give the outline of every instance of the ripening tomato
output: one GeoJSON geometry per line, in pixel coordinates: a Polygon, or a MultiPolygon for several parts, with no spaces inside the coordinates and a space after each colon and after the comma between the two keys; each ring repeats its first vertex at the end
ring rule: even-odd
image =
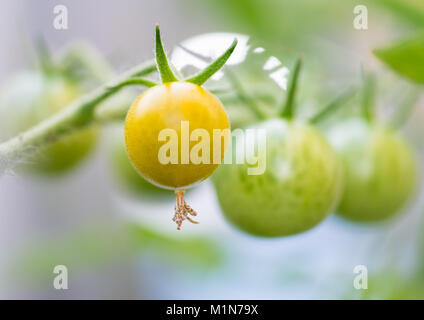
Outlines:
{"type": "Polygon", "coordinates": [[[150,88],[138,97],[129,109],[125,122],[125,139],[127,151],[130,160],[137,171],[148,181],[160,187],[174,190],[176,197],[175,213],[173,219],[179,231],[184,220],[196,223],[190,217],[198,214],[184,200],[185,189],[209,177],[222,161],[228,142],[230,124],[226,111],[217,97],[200,87],[224,65],[238,44],[236,38],[227,50],[207,67],[192,77],[182,80],[177,78],[170,67],[161,39],[159,26],[156,24],[155,51],[157,68],[160,74],[161,84],[153,83],[144,79],[134,79],[134,81],[150,88]]]}
{"type": "MultiPolygon", "coordinates": [[[[212,140],[214,130],[230,129],[229,119],[221,102],[213,95],[198,85],[186,82],[172,82],[155,86],[147,90],[137,98],[130,108],[125,123],[125,138],[127,151],[130,159],[136,169],[145,179],[158,186],[170,189],[184,189],[206,179],[221,164],[213,162],[212,151],[209,155],[209,163],[194,164],[190,158],[187,164],[183,162],[183,154],[189,155],[195,145],[199,142],[192,138],[193,131],[197,129],[204,129],[212,140]],[[177,163],[169,163],[165,164],[159,159],[160,149],[164,146],[164,141],[159,141],[161,133],[169,129],[176,133],[175,147],[177,154],[177,163]],[[182,124],[185,120],[189,127],[188,136],[183,137],[182,124]],[[185,143],[189,146],[187,150],[182,150],[185,143]]],[[[225,155],[226,144],[222,143],[220,147],[221,161],[225,155]]],[[[212,142],[208,145],[212,148],[212,142]]]]}

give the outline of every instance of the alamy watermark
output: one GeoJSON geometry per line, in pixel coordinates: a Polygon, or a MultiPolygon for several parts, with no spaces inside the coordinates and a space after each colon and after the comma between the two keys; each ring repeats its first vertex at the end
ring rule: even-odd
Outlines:
{"type": "Polygon", "coordinates": [[[368,289],[368,270],[366,266],[362,265],[358,265],[354,267],[353,272],[353,273],[357,275],[355,276],[353,281],[353,285],[356,290],[364,290],[368,289]]]}
{"type": "Polygon", "coordinates": [[[264,173],[266,168],[266,129],[236,129],[230,132],[230,129],[212,129],[212,137],[208,130],[201,128],[196,128],[190,132],[190,126],[189,121],[181,121],[181,128],[179,134],[175,129],[169,128],[162,129],[159,133],[158,137],[158,141],[163,144],[159,147],[158,156],[159,162],[164,165],[173,164],[232,164],[234,160],[236,164],[242,164],[247,163],[249,166],[247,171],[248,175],[260,175],[264,173]],[[222,151],[228,149],[230,150],[226,153],[222,162],[222,151]],[[233,158],[232,148],[233,140],[235,141],[235,150],[233,158]],[[197,142],[190,147],[190,142],[197,142]]]}
{"type": "Polygon", "coordinates": [[[358,5],[354,7],[353,11],[354,15],[353,26],[356,30],[368,30],[368,10],[367,6],[363,5],[358,5]]]}
{"type": "Polygon", "coordinates": [[[53,22],[53,27],[57,30],[67,30],[68,28],[68,10],[66,6],[64,5],[56,5],[53,9],[53,13],[54,17],[53,22]]]}
{"type": "Polygon", "coordinates": [[[53,283],[53,287],[57,290],[67,290],[68,288],[68,270],[66,266],[62,265],[56,265],[53,270],[53,273],[58,275],[54,277],[53,283]]]}

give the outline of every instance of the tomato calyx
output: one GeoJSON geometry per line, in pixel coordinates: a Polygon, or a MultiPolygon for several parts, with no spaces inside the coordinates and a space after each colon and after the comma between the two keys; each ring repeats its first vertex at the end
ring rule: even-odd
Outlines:
{"type": "Polygon", "coordinates": [[[38,66],[41,73],[46,79],[51,79],[60,78],[65,80],[69,83],[75,86],[79,86],[83,81],[74,74],[70,69],[63,66],[63,61],[58,61],[52,55],[49,49],[47,44],[43,38],[39,38],[36,43],[36,51],[38,62],[38,66]]]}
{"type": "MultiPolygon", "coordinates": [[[[350,100],[358,95],[359,88],[361,89],[359,94],[360,102],[360,116],[367,124],[374,126],[380,125],[375,112],[376,96],[376,85],[377,81],[375,75],[370,73],[366,74],[362,71],[363,82],[361,88],[355,85],[347,89],[324,107],[308,120],[312,124],[318,124],[325,120],[334,112],[344,105],[350,100]]],[[[404,99],[394,112],[392,117],[385,126],[388,128],[396,130],[402,127],[409,117],[419,98],[419,90],[413,89],[406,93],[404,99]]]]}
{"type": "Polygon", "coordinates": [[[376,92],[376,78],[374,74],[367,72],[362,69],[363,86],[362,90],[361,103],[361,113],[362,117],[366,122],[371,123],[374,121],[375,115],[375,111],[374,113],[375,108],[376,92]]]}
{"type": "Polygon", "coordinates": [[[197,212],[194,210],[185,202],[184,197],[185,190],[175,190],[176,198],[175,214],[172,220],[177,223],[177,230],[181,230],[182,222],[185,220],[187,220],[194,224],[200,223],[190,218],[189,215],[196,216],[197,216],[197,212]]]}
{"type": "MultiPolygon", "coordinates": [[[[156,53],[155,51],[157,67],[161,78],[162,83],[171,82],[181,81],[174,74],[171,68],[162,43],[161,37],[160,30],[158,25],[156,25],[156,36],[155,43],[156,53]]],[[[233,52],[237,44],[237,39],[234,40],[228,49],[220,56],[208,66],[196,75],[183,81],[189,82],[198,85],[202,85],[220,69],[222,68],[233,52]]]]}
{"type": "Polygon", "coordinates": [[[247,93],[240,82],[235,74],[229,70],[226,70],[226,76],[231,85],[235,91],[238,99],[239,99],[246,104],[249,108],[255,115],[257,119],[261,120],[265,120],[267,118],[266,117],[262,111],[258,106],[254,98],[247,93]]]}
{"type": "MultiPolygon", "coordinates": [[[[235,39],[229,48],[219,57],[203,70],[193,77],[183,80],[178,79],[174,74],[171,68],[162,43],[159,26],[157,24],[156,29],[155,51],[156,64],[156,68],[158,71],[161,79],[161,83],[184,81],[195,84],[200,86],[205,82],[223,66],[232,54],[237,44],[237,39],[235,39]]],[[[150,69],[144,74],[134,74],[132,78],[127,79],[108,88],[110,92],[115,92],[127,86],[138,85],[150,88],[159,84],[150,80],[140,77],[151,73],[150,69]]]]}
{"type": "Polygon", "coordinates": [[[36,43],[37,58],[38,58],[39,67],[41,71],[45,76],[49,76],[57,74],[63,74],[63,70],[60,70],[59,65],[55,64],[51,56],[50,52],[44,39],[40,37],[36,43]]]}
{"type": "Polygon", "coordinates": [[[290,120],[294,117],[295,99],[295,95],[297,90],[299,76],[302,65],[302,59],[299,57],[296,61],[292,76],[289,85],[287,92],[287,97],[285,101],[285,103],[282,109],[280,116],[285,119],[290,120]]]}
{"type": "MultiPolygon", "coordinates": [[[[295,104],[295,97],[298,85],[298,81],[300,72],[302,65],[302,59],[298,58],[293,69],[293,73],[288,85],[287,94],[284,104],[279,114],[270,117],[272,118],[276,117],[285,119],[289,121],[294,118],[295,104]]],[[[256,102],[255,97],[248,94],[239,80],[235,74],[230,70],[226,70],[225,75],[235,92],[238,99],[246,104],[259,121],[267,120],[270,116],[265,114],[259,107],[256,102]]]]}
{"type": "Polygon", "coordinates": [[[357,94],[356,93],[357,89],[354,87],[348,89],[344,92],[331,101],[321,110],[309,119],[310,124],[317,124],[321,122],[326,119],[331,114],[348,101],[353,97],[357,94]]]}

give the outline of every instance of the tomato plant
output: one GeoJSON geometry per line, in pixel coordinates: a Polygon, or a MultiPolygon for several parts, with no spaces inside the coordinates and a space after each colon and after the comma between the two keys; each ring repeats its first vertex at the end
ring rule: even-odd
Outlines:
{"type": "MultiPolygon", "coordinates": [[[[267,130],[266,171],[261,175],[247,175],[248,164],[221,165],[214,177],[214,181],[219,202],[226,218],[235,226],[248,233],[259,236],[272,237],[291,235],[305,231],[315,226],[330,214],[337,204],[341,194],[342,176],[341,165],[335,152],[321,133],[311,125],[294,119],[293,109],[295,89],[300,68],[299,60],[294,69],[286,103],[279,118],[262,121],[250,128],[267,130]]],[[[245,137],[244,145],[252,143],[245,137]]],[[[234,145],[233,151],[235,154],[238,146],[234,145]]]]}

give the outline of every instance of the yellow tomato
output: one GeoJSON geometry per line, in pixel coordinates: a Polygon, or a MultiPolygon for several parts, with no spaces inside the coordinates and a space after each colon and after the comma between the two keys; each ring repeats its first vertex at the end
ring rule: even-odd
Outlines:
{"type": "MultiPolygon", "coordinates": [[[[125,138],[127,151],[130,159],[137,171],[146,179],[152,183],[164,188],[173,189],[184,189],[209,177],[219,165],[213,158],[213,134],[215,129],[224,130],[230,128],[229,119],[221,102],[213,95],[198,85],[186,82],[171,82],[152,87],[139,96],[132,105],[128,113],[125,124],[125,138]],[[205,137],[196,140],[190,139],[186,143],[181,124],[186,121],[188,125],[188,131],[191,138],[194,130],[203,128],[210,138],[209,144],[210,148],[209,160],[201,163],[194,163],[190,157],[188,163],[184,163],[183,156],[205,137]],[[159,158],[160,150],[167,141],[160,141],[159,136],[163,129],[173,129],[177,136],[178,163],[163,163],[159,158]],[[188,149],[182,145],[188,145],[188,149]]],[[[227,144],[227,139],[223,139],[220,148],[220,162],[223,158],[227,144]]]]}

